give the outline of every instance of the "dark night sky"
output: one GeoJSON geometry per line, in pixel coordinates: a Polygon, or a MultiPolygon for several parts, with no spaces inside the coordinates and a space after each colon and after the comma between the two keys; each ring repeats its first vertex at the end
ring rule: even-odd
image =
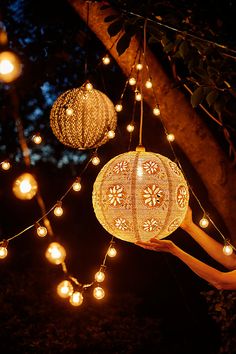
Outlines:
{"type": "MultiPolygon", "coordinates": [[[[96,316],[103,316],[104,308],[115,306],[117,298],[130,294],[134,299],[138,298],[141,304],[135,315],[140,317],[140,311],[150,318],[163,321],[163,332],[167,342],[176,341],[177,345],[176,350],[158,351],[162,353],[197,353],[203,345],[204,338],[210,346],[218,338],[218,334],[207,312],[206,302],[201,292],[212,288],[190,271],[186,266],[172,256],[150,252],[126,242],[117,240],[118,257],[107,261],[107,279],[104,285],[108,295],[103,305],[97,304],[96,316]],[[179,350],[182,341],[183,351],[179,350]]],[[[79,195],[71,193],[64,200],[65,215],[59,220],[49,216],[58,239],[65,245],[68,252],[67,262],[70,272],[84,282],[90,282],[103,257],[110,240],[110,236],[97,221],[92,208],[91,194],[93,183],[100,168],[113,156],[126,151],[128,144],[128,137],[124,137],[124,130],[130,113],[126,110],[119,118],[116,138],[100,149],[101,163],[99,167],[90,166],[82,179],[83,188],[79,195]]],[[[0,276],[7,290],[2,290],[3,296],[0,301],[7,299],[8,306],[15,306],[18,299],[14,294],[16,283],[27,288],[27,275],[28,273],[30,290],[34,295],[39,292],[39,302],[47,301],[42,294],[49,288],[52,294],[47,303],[52,307],[56,305],[58,310],[66,313],[53,292],[63,272],[47,263],[44,254],[48,240],[42,240],[35,237],[33,228],[10,244],[8,257],[0,266],[0,276]]],[[[24,202],[14,199],[11,193],[11,184],[18,172],[22,170],[22,165],[16,164],[11,171],[0,175],[1,237],[9,237],[31,224],[38,218],[40,212],[35,201],[24,202]]],[[[49,163],[40,162],[34,166],[34,171],[37,175],[42,194],[48,209],[59,198],[72,183],[75,173],[81,171],[82,165],[64,166],[61,170],[49,163]]],[[[161,128],[157,121],[153,119],[149,108],[145,106],[144,143],[149,150],[172,157],[161,128]]],[[[72,16],[71,22],[75,28],[75,21],[80,21],[66,2],[61,0],[56,11],[45,11],[45,2],[34,2],[35,9],[36,27],[40,27],[40,17],[45,15],[46,21],[53,22],[52,17],[66,18],[66,24],[70,23],[68,16],[72,16]]],[[[195,256],[214,264],[189,237],[183,230],[179,229],[168,237],[195,256]]],[[[117,78],[121,76],[118,68],[114,67],[113,73],[103,73],[108,95],[111,90],[111,99],[115,100],[119,95],[117,87],[122,87],[124,80],[120,83],[117,78]]],[[[207,197],[199,177],[186,159],[181,149],[177,146],[177,151],[182,160],[183,165],[188,171],[191,183],[199,186],[199,197],[207,197]]],[[[33,306],[31,298],[23,296],[22,303],[18,303],[17,310],[20,320],[25,304],[33,306]]],[[[196,221],[201,214],[197,205],[191,200],[196,221]]],[[[46,107],[46,112],[42,117],[43,125],[49,118],[48,114],[50,107],[46,107]]],[[[91,298],[90,294],[86,294],[82,311],[86,314],[87,298],[91,298]]],[[[3,315],[1,327],[5,326],[7,320],[3,315]]],[[[210,349],[201,349],[202,353],[211,354],[210,349]]],[[[46,79],[44,71],[40,73],[42,81],[46,79]]],[[[24,72],[29,75],[25,66],[20,86],[24,79],[24,72]]],[[[149,352],[158,352],[157,346],[149,352]]],[[[37,59],[33,68],[37,72],[37,59]]],[[[58,37],[53,44],[58,45],[58,37]]],[[[11,28],[8,32],[11,41],[11,28]]],[[[214,234],[214,230],[210,229],[210,233],[214,234]]],[[[71,314],[71,310],[64,306],[71,314]]],[[[97,44],[100,50],[102,45],[97,44]]],[[[210,211],[214,214],[214,208],[210,211]]]]}

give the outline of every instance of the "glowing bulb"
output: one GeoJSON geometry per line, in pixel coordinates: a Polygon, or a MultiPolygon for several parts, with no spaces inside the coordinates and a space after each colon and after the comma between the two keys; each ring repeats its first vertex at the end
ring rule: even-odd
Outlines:
{"type": "Polygon", "coordinates": [[[108,131],[107,135],[109,139],[113,139],[115,136],[115,132],[113,130],[109,130],[111,131],[108,131]]]}
{"type": "Polygon", "coordinates": [[[134,125],[132,124],[128,124],[126,128],[129,133],[130,133],[134,131],[134,125]]]}
{"type": "Polygon", "coordinates": [[[132,86],[136,84],[136,79],[133,77],[132,76],[129,80],[129,84],[132,86]]]}
{"type": "Polygon", "coordinates": [[[107,55],[105,55],[102,59],[104,65],[108,65],[110,62],[110,57],[107,55]]]}
{"type": "Polygon", "coordinates": [[[0,259],[3,259],[7,257],[8,251],[6,247],[4,247],[0,246],[0,259]]]}
{"type": "Polygon", "coordinates": [[[19,60],[17,56],[13,53],[9,51],[5,51],[0,53],[0,81],[3,81],[7,83],[14,81],[20,74],[21,72],[21,65],[19,60]]]}
{"type": "Polygon", "coordinates": [[[233,247],[228,243],[226,243],[223,248],[223,253],[228,256],[232,254],[233,252],[233,247]]]}
{"type": "Polygon", "coordinates": [[[6,160],[1,163],[1,168],[6,171],[10,169],[11,167],[11,165],[9,161],[6,160]]]}
{"type": "Polygon", "coordinates": [[[200,227],[205,228],[207,228],[209,224],[209,220],[207,218],[203,217],[199,222],[200,227]]]}
{"type": "Polygon", "coordinates": [[[143,65],[140,63],[139,62],[136,66],[137,71],[138,70],[142,70],[143,69],[143,65]]]}
{"type": "Polygon", "coordinates": [[[82,187],[80,182],[79,181],[75,181],[73,184],[72,189],[73,187],[73,190],[77,192],[81,190],[82,187]]]}
{"type": "Polygon", "coordinates": [[[142,177],[143,175],[143,170],[142,166],[138,166],[137,169],[137,175],[138,177],[142,177]]]}
{"type": "Polygon", "coordinates": [[[152,88],[152,83],[150,79],[148,79],[145,84],[145,87],[148,89],[152,88]]]}
{"type": "Polygon", "coordinates": [[[173,142],[175,139],[175,138],[174,134],[170,133],[171,134],[167,134],[167,139],[169,142],[173,142]]]}
{"type": "Polygon", "coordinates": [[[94,156],[91,161],[92,161],[92,164],[96,166],[100,163],[100,160],[98,156],[94,156]]]}
{"type": "Polygon", "coordinates": [[[52,242],[47,249],[45,255],[49,262],[58,265],[65,261],[66,253],[65,249],[63,246],[56,242],[52,242]]]}
{"type": "Polygon", "coordinates": [[[107,255],[112,258],[116,256],[117,255],[117,251],[114,246],[110,246],[108,250],[107,255]]]}
{"type": "Polygon", "coordinates": [[[61,201],[60,203],[59,201],[54,209],[54,215],[59,217],[62,216],[63,212],[63,209],[61,205],[61,201]]]}
{"type": "Polygon", "coordinates": [[[74,112],[72,108],[67,108],[66,111],[66,115],[71,116],[72,116],[74,112]]]}
{"type": "Polygon", "coordinates": [[[121,103],[119,103],[115,105],[115,109],[117,112],[121,112],[123,108],[123,107],[121,103]]]}
{"type": "Polygon", "coordinates": [[[60,282],[57,287],[57,293],[60,297],[65,298],[70,297],[72,295],[73,291],[73,287],[70,281],[66,280],[65,280],[61,282],[60,282]]]}
{"type": "Polygon", "coordinates": [[[85,86],[86,90],[91,91],[93,89],[93,85],[89,82],[87,82],[85,86]]]}
{"type": "Polygon", "coordinates": [[[34,143],[38,145],[41,144],[42,140],[42,137],[38,134],[36,135],[34,135],[32,139],[34,143]]]}
{"type": "Polygon", "coordinates": [[[100,300],[100,299],[104,298],[105,294],[105,290],[104,292],[103,288],[99,287],[95,287],[93,291],[93,295],[96,299],[100,300]]]}
{"type": "Polygon", "coordinates": [[[95,275],[95,280],[98,282],[103,282],[105,278],[105,273],[104,272],[100,270],[101,271],[98,271],[95,275]]]}
{"type": "Polygon", "coordinates": [[[40,237],[45,237],[47,234],[47,228],[43,226],[38,226],[37,229],[37,235],[40,237]]]}
{"type": "Polygon", "coordinates": [[[70,300],[71,305],[76,306],[80,306],[83,302],[83,296],[81,292],[74,292],[70,297],[69,302],[70,300]]]}
{"type": "Polygon", "coordinates": [[[154,106],[153,113],[155,116],[159,116],[160,115],[160,111],[159,107],[156,106],[155,108],[154,106]]]}
{"type": "Polygon", "coordinates": [[[141,101],[142,97],[141,93],[140,92],[136,92],[135,95],[136,102],[137,101],[141,101]]]}
{"type": "Polygon", "coordinates": [[[37,192],[38,188],[38,185],[35,179],[32,175],[28,173],[23,173],[25,174],[20,175],[15,181],[13,185],[13,192],[17,198],[25,200],[29,200],[33,198],[37,192]]]}

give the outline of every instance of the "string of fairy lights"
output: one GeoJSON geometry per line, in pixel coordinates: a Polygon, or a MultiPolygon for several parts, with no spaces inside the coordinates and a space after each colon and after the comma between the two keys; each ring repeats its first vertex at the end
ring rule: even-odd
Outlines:
{"type": "MultiPolygon", "coordinates": [[[[61,266],[65,279],[60,282],[57,287],[57,293],[62,298],[68,299],[70,304],[74,306],[80,306],[83,302],[84,293],[88,288],[93,287],[93,296],[99,300],[105,297],[105,292],[101,284],[105,279],[107,257],[112,258],[116,256],[117,252],[115,246],[114,237],[112,237],[103,259],[92,281],[87,284],[83,284],[75,277],[69,273],[65,262],[67,253],[64,247],[58,242],[51,242],[45,251],[45,256],[50,263],[61,266]]],[[[124,95],[128,86],[132,86],[134,93],[134,102],[132,115],[132,119],[126,128],[130,135],[130,143],[132,138],[132,134],[135,128],[134,121],[136,105],[140,102],[142,110],[143,98],[143,88],[151,90],[154,98],[155,104],[153,108],[153,115],[159,118],[162,124],[168,142],[173,153],[175,160],[186,179],[186,177],[180,162],[175,152],[173,144],[175,137],[173,133],[168,132],[162,119],[157,97],[152,85],[152,78],[145,54],[145,44],[143,49],[140,47],[136,54],[123,89],[118,101],[115,105],[116,112],[121,112],[123,108],[123,101],[124,95]],[[147,79],[143,84],[143,71],[146,71],[147,79]]],[[[96,148],[80,175],[76,177],[72,185],[66,191],[41,217],[37,219],[31,224],[16,234],[6,238],[0,242],[0,259],[6,258],[8,254],[8,249],[9,243],[31,229],[35,229],[38,237],[43,238],[47,236],[48,232],[47,227],[42,224],[44,217],[52,213],[57,217],[63,216],[63,201],[69,195],[71,191],[78,192],[82,189],[81,179],[84,173],[88,168],[90,164],[99,165],[100,161],[96,148]]],[[[14,182],[13,191],[16,196],[21,199],[32,199],[37,193],[37,182],[31,174],[25,173],[14,182]]],[[[223,253],[230,256],[235,248],[224,236],[204,208],[189,183],[188,184],[189,188],[196,199],[200,207],[203,212],[203,216],[198,224],[204,229],[211,223],[221,235],[224,241],[223,253]]],[[[8,83],[16,79],[20,75],[21,69],[10,81],[9,76],[15,69],[14,62],[12,62],[10,56],[7,56],[2,60],[0,56],[0,79],[4,82],[8,83]]],[[[10,170],[12,166],[10,159],[4,159],[0,164],[1,170],[6,171],[10,170]]],[[[37,145],[42,144],[43,138],[39,132],[32,136],[32,141],[37,145]]],[[[107,52],[101,59],[101,63],[108,66],[112,60],[107,52]]],[[[109,139],[113,139],[116,131],[110,130],[106,133],[109,139]]],[[[92,90],[92,85],[89,81],[85,86],[86,90],[92,90]]],[[[70,116],[70,111],[66,113],[70,116]]],[[[17,68],[21,67],[17,64],[17,68]]]]}

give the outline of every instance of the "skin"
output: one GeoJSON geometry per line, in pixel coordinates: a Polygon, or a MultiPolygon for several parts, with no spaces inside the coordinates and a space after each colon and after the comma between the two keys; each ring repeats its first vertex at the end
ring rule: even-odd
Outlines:
{"type": "Polygon", "coordinates": [[[161,252],[166,252],[175,256],[185,263],[192,271],[218,289],[227,290],[236,290],[236,254],[234,253],[229,256],[223,254],[222,249],[222,244],[213,239],[192,221],[192,211],[189,207],[185,218],[180,227],[188,233],[210,256],[230,271],[224,272],[220,271],[208,265],[185,252],[171,241],[169,240],[160,240],[153,238],[148,242],[137,242],[136,244],[146,249],[161,252]]]}

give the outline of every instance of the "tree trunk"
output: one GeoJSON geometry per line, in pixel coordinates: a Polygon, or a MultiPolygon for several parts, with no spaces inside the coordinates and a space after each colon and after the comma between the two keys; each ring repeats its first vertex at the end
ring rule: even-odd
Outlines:
{"type": "MultiPolygon", "coordinates": [[[[168,131],[174,133],[178,144],[184,152],[190,162],[201,178],[208,192],[209,199],[223,219],[230,238],[236,240],[235,214],[236,206],[236,171],[214,136],[203,120],[192,107],[189,101],[180,90],[174,87],[173,83],[167,75],[161,64],[151,51],[147,47],[146,56],[152,78],[153,86],[158,98],[163,121],[168,131]]],[[[140,45],[137,39],[133,38],[129,47],[122,56],[118,56],[116,49],[113,45],[115,37],[110,37],[107,31],[108,24],[103,21],[105,17],[114,13],[112,9],[100,10],[101,4],[97,3],[90,3],[89,12],[89,27],[104,45],[117,62],[120,67],[126,75],[129,75],[131,66],[140,45]]],[[[82,19],[87,22],[87,2],[82,0],[68,0],[82,19]]],[[[144,88],[143,93],[145,101],[152,107],[156,106],[152,92],[144,88]]],[[[185,173],[187,177],[189,173],[185,173]]]]}

